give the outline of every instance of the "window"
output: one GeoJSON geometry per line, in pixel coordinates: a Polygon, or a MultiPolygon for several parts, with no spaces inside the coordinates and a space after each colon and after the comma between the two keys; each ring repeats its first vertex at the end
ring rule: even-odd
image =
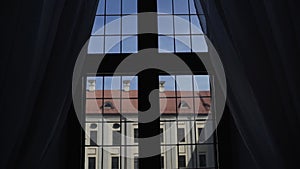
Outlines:
{"type": "Polygon", "coordinates": [[[118,129],[118,131],[113,131],[113,139],[112,137],[113,141],[113,145],[120,145],[121,143],[121,133],[118,129]]]}
{"type": "Polygon", "coordinates": [[[88,169],[96,169],[96,158],[94,157],[88,157],[88,169]]]}
{"type": "Polygon", "coordinates": [[[178,128],[177,132],[178,142],[185,142],[185,129],[183,128],[178,128]]]}
{"type": "Polygon", "coordinates": [[[160,128],[160,141],[161,143],[164,142],[164,132],[163,128],[160,128]]]}
{"type": "Polygon", "coordinates": [[[103,106],[104,109],[114,109],[114,107],[112,103],[110,102],[105,102],[103,106]]]}
{"type": "Polygon", "coordinates": [[[201,142],[205,141],[204,137],[205,139],[205,133],[203,133],[205,132],[201,133],[202,132],[202,128],[198,128],[198,138],[200,142],[201,142]],[[200,135],[202,134],[203,136],[201,139],[200,135]]]}
{"type": "Polygon", "coordinates": [[[190,109],[190,106],[188,105],[189,104],[184,101],[181,101],[179,105],[179,108],[182,109],[190,109]]]}
{"type": "Polygon", "coordinates": [[[112,157],[111,160],[111,168],[114,169],[119,169],[119,157],[112,157]]]}
{"type": "Polygon", "coordinates": [[[97,131],[90,131],[90,145],[92,146],[96,146],[97,144],[97,131]]]}
{"type": "Polygon", "coordinates": [[[161,156],[161,169],[164,169],[164,156],[161,156]]]}
{"type": "Polygon", "coordinates": [[[138,129],[136,127],[134,130],[134,143],[138,143],[138,129]]]}
{"type": "Polygon", "coordinates": [[[139,168],[139,164],[138,157],[134,157],[134,169],[138,169],[139,168]]]}
{"type": "Polygon", "coordinates": [[[186,156],[184,155],[179,155],[178,160],[178,168],[185,168],[186,166],[186,156]]]}
{"type": "Polygon", "coordinates": [[[194,75],[174,70],[175,74],[165,74],[165,72],[153,71],[148,75],[140,73],[134,76],[135,72],[125,70],[117,76],[114,71],[122,59],[127,59],[128,54],[135,53],[145,48],[159,47],[158,51],[153,55],[164,56],[163,52],[174,53],[184,60],[186,58],[192,58],[193,65],[197,65],[202,62],[194,62],[193,52],[206,52],[207,48],[199,20],[203,17],[203,13],[196,12],[194,0],[146,0],[100,0],[91,34],[86,61],[87,65],[92,65],[98,59],[103,57],[103,67],[99,68],[96,75],[89,71],[85,76],[82,90],[86,90],[83,94],[85,103],[83,108],[86,112],[86,120],[87,128],[98,132],[98,147],[90,147],[87,139],[86,144],[86,154],[93,153],[98,162],[96,168],[138,168],[144,165],[143,158],[139,158],[139,154],[145,154],[145,147],[139,143],[138,138],[143,137],[145,128],[149,135],[161,133],[160,140],[156,140],[158,144],[152,145],[156,148],[161,145],[162,154],[161,158],[155,158],[155,164],[161,164],[161,168],[198,168],[200,159],[199,153],[206,154],[207,166],[215,169],[214,142],[198,144],[197,128],[202,125],[210,112],[211,97],[210,80],[204,67],[192,69],[194,75]],[[156,112],[161,116],[155,125],[139,125],[139,119],[142,115],[138,113],[138,109],[148,104],[148,100],[138,97],[139,92],[146,93],[148,86],[158,87],[159,84],[159,93],[154,93],[158,100],[153,107],[160,107],[156,112]],[[139,27],[137,9],[138,4],[141,10],[145,11],[158,10],[157,23],[152,23],[154,28],[158,28],[159,35],[147,34],[145,36],[137,34],[139,27]],[[167,153],[168,148],[174,148],[175,152],[167,153]],[[90,128],[92,123],[97,124],[97,128],[90,128]],[[156,4],[152,2],[157,1],[157,5],[144,5],[149,3],[156,4]],[[153,131],[153,127],[161,129],[153,131]],[[145,79],[151,79],[146,84],[145,79]],[[130,158],[123,157],[123,155],[130,156],[130,158]],[[153,45],[148,46],[148,42],[153,45]],[[95,152],[90,151],[95,148],[95,152]]]}
{"type": "Polygon", "coordinates": [[[113,53],[137,53],[137,0],[100,0],[99,2],[97,11],[92,31],[88,49],[88,53],[92,54],[113,53]]]}
{"type": "Polygon", "coordinates": [[[202,167],[206,167],[206,155],[204,154],[199,154],[199,166],[202,167]]]}
{"type": "Polygon", "coordinates": [[[204,17],[203,12],[197,14],[196,12],[194,0],[157,0],[158,19],[159,47],[159,52],[164,53],[177,52],[175,53],[198,52],[207,52],[207,46],[203,34],[199,19],[205,21],[204,17]]]}

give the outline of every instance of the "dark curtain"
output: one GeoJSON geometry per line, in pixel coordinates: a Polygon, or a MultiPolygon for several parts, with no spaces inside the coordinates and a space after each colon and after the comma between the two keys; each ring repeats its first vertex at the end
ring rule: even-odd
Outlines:
{"type": "Polygon", "coordinates": [[[221,131],[229,133],[221,133],[220,143],[225,140],[226,144],[220,144],[227,147],[219,146],[221,154],[220,159],[220,168],[238,168],[245,169],[249,168],[268,169],[285,169],[299,167],[300,141],[300,134],[299,130],[300,119],[299,62],[297,62],[300,52],[300,47],[299,43],[300,37],[300,23],[298,11],[299,6],[298,2],[291,0],[200,0],[195,2],[199,11],[202,4],[206,18],[208,36],[217,50],[223,63],[227,80],[228,90],[227,104],[230,117],[225,117],[221,120],[229,120],[226,122],[221,122],[221,127],[227,126],[227,129],[221,129],[221,131]],[[232,161],[224,163],[224,159],[232,161]]]}
{"type": "Polygon", "coordinates": [[[73,69],[78,53],[85,42],[89,37],[93,22],[97,5],[97,0],[33,0],[31,1],[19,0],[13,1],[3,1],[1,7],[1,39],[2,43],[1,47],[0,74],[1,89],[0,102],[1,120],[0,169],[13,169],[17,168],[32,169],[55,169],[80,168],[81,134],[81,128],[72,107],[71,86],[73,69]]]}

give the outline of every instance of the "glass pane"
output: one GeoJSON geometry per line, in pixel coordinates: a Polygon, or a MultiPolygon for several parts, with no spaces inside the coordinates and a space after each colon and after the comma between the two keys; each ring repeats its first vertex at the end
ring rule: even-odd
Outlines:
{"type": "Polygon", "coordinates": [[[105,39],[105,53],[120,53],[120,36],[106,36],[105,39]]]}
{"type": "Polygon", "coordinates": [[[133,14],[137,13],[137,0],[122,0],[122,13],[125,14],[133,14]]]}
{"type": "Polygon", "coordinates": [[[190,40],[190,36],[176,36],[175,38],[175,42],[176,52],[191,52],[190,40]]]}
{"type": "Polygon", "coordinates": [[[119,0],[107,0],[106,3],[106,14],[121,14],[121,1],[119,0]]]}
{"type": "Polygon", "coordinates": [[[190,6],[190,14],[197,14],[196,7],[195,9],[195,4],[194,0],[189,0],[190,6]]]}
{"type": "Polygon", "coordinates": [[[168,15],[166,16],[158,16],[158,33],[161,34],[173,34],[173,17],[172,15],[168,15]]]}
{"type": "MultiPolygon", "coordinates": [[[[128,92],[132,91],[136,93],[137,94],[135,94],[132,96],[137,97],[138,83],[138,77],[136,76],[122,76],[122,91],[130,91],[128,92]]],[[[123,96],[123,98],[127,98],[125,97],[123,96]]],[[[131,95],[130,97],[132,97],[131,95]]]]}
{"type": "Polygon", "coordinates": [[[101,109],[102,103],[102,99],[87,99],[86,102],[86,113],[87,115],[92,114],[100,114],[102,113],[101,109]]]}
{"type": "Polygon", "coordinates": [[[175,34],[189,34],[190,32],[190,26],[189,17],[190,16],[186,15],[181,16],[183,15],[178,16],[180,15],[175,15],[174,21],[175,29],[175,34]]]}
{"type": "Polygon", "coordinates": [[[194,90],[195,92],[204,91],[210,91],[209,75],[194,75],[194,90]]]}
{"type": "Polygon", "coordinates": [[[193,92],[192,80],[192,76],[190,75],[179,75],[177,76],[176,77],[177,91],[177,95],[178,97],[183,96],[193,96],[192,90],[193,92]]]}
{"type": "Polygon", "coordinates": [[[174,0],[174,14],[188,14],[189,12],[188,4],[188,0],[174,0]]]}
{"type": "Polygon", "coordinates": [[[120,25],[121,21],[120,23],[121,20],[119,16],[106,16],[106,22],[105,33],[108,34],[120,34],[121,32],[120,26],[122,25],[120,25]]]}
{"type": "Polygon", "coordinates": [[[176,99],[174,98],[160,98],[160,113],[165,114],[174,115],[175,117],[176,113],[176,99]]]}
{"type": "Polygon", "coordinates": [[[88,50],[88,54],[96,54],[103,53],[104,41],[104,37],[102,36],[91,36],[89,41],[88,50]]]}
{"type": "Polygon", "coordinates": [[[122,34],[137,34],[137,16],[135,16],[129,15],[131,16],[126,16],[122,17],[122,34]]]}
{"type": "Polygon", "coordinates": [[[137,36],[125,36],[123,37],[122,38],[122,53],[137,53],[138,49],[137,40],[137,36]]]}
{"type": "Polygon", "coordinates": [[[115,76],[113,77],[109,76],[105,76],[104,79],[104,97],[107,98],[120,98],[121,81],[121,77],[119,76],[115,76]]]}
{"type": "Polygon", "coordinates": [[[173,37],[165,36],[159,36],[159,52],[163,53],[166,52],[174,52],[174,39],[173,37]]]}
{"type": "Polygon", "coordinates": [[[86,98],[102,98],[103,84],[103,78],[101,77],[87,77],[86,86],[86,98]]]}
{"type": "Polygon", "coordinates": [[[92,35],[103,35],[104,33],[104,27],[103,29],[104,23],[104,17],[102,16],[96,16],[95,19],[92,31],[92,35]]]}
{"type": "Polygon", "coordinates": [[[103,15],[104,14],[105,0],[99,0],[99,1],[96,14],[99,15],[103,15]]]}
{"type": "Polygon", "coordinates": [[[200,23],[199,19],[197,15],[192,15],[191,18],[191,33],[194,34],[203,34],[203,33],[200,23]]]}
{"type": "Polygon", "coordinates": [[[160,97],[175,97],[175,76],[172,76],[166,75],[164,76],[159,76],[159,85],[160,97]]]}
{"type": "Polygon", "coordinates": [[[138,111],[138,99],[122,99],[122,114],[133,114],[137,115],[138,111]]]}
{"type": "Polygon", "coordinates": [[[203,35],[192,35],[192,51],[195,52],[208,52],[208,48],[204,37],[203,35]]]}
{"type": "Polygon", "coordinates": [[[158,13],[161,13],[172,14],[172,0],[159,0],[157,1],[158,9],[158,13]]]}

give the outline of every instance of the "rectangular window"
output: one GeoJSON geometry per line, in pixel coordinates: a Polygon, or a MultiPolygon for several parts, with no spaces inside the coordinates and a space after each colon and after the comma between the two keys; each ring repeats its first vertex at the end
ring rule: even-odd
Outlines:
{"type": "Polygon", "coordinates": [[[97,144],[97,131],[90,131],[90,145],[92,146],[96,146],[97,144]]]}
{"type": "Polygon", "coordinates": [[[185,168],[186,166],[186,157],[183,155],[179,155],[178,160],[178,168],[185,168]]]}
{"type": "Polygon", "coordinates": [[[113,139],[112,137],[113,141],[113,145],[120,145],[121,143],[121,133],[118,129],[118,131],[113,131],[113,139]]]}
{"type": "Polygon", "coordinates": [[[163,128],[160,128],[160,141],[163,142],[164,142],[164,132],[163,128]]]}
{"type": "Polygon", "coordinates": [[[134,143],[138,143],[138,129],[136,127],[134,130],[134,143]]]}
{"type": "Polygon", "coordinates": [[[199,157],[199,166],[202,167],[206,167],[206,155],[204,154],[200,154],[199,157]]]}
{"type": "Polygon", "coordinates": [[[134,157],[134,169],[138,169],[139,167],[139,162],[138,157],[134,157]]]}
{"type": "Polygon", "coordinates": [[[88,157],[88,169],[96,169],[96,158],[94,157],[88,157]]]}
{"type": "Polygon", "coordinates": [[[112,157],[111,162],[112,162],[111,166],[113,166],[110,168],[115,169],[119,169],[119,157],[112,157]]]}
{"type": "Polygon", "coordinates": [[[205,137],[204,133],[202,133],[203,137],[201,139],[200,137],[202,130],[202,128],[198,128],[198,143],[199,141],[203,142],[205,137]]]}
{"type": "Polygon", "coordinates": [[[177,132],[178,142],[185,142],[185,132],[184,128],[178,128],[177,132]]]}
{"type": "Polygon", "coordinates": [[[161,156],[161,169],[164,169],[164,156],[161,156]]]}

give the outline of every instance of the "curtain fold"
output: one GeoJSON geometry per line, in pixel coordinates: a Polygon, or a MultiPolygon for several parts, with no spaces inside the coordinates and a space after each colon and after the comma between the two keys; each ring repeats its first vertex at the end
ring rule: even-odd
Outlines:
{"type": "MultiPolygon", "coordinates": [[[[81,159],[79,152],[78,156],[74,156],[72,148],[81,150],[80,143],[80,127],[72,108],[71,88],[73,68],[78,54],[81,48],[89,37],[92,27],[98,0],[54,0],[30,1],[18,0],[7,2],[2,11],[4,15],[3,30],[1,33],[2,40],[4,45],[1,46],[2,51],[1,64],[1,93],[0,98],[1,110],[1,130],[2,136],[6,139],[1,139],[1,153],[0,168],[47,168],[51,169],[58,168],[68,168],[71,164],[70,157],[78,161],[81,159]],[[76,128],[76,132],[71,130],[76,128]],[[72,138],[78,137],[72,141],[72,138]]],[[[78,162],[77,168],[81,167],[78,162]]]]}
{"type": "Polygon", "coordinates": [[[248,0],[244,1],[236,0],[229,0],[225,1],[217,0],[200,0],[195,2],[198,11],[202,5],[206,18],[208,36],[219,53],[225,70],[228,87],[228,95],[227,102],[236,127],[246,148],[246,151],[239,150],[234,144],[231,151],[237,153],[232,155],[234,160],[242,159],[248,162],[251,161],[252,165],[250,167],[247,163],[232,161],[237,163],[236,168],[257,168],[264,169],[268,168],[277,169],[293,168],[297,163],[297,157],[300,152],[299,145],[300,132],[298,131],[300,122],[299,110],[300,106],[299,89],[299,82],[298,67],[296,60],[300,55],[299,34],[299,20],[295,16],[297,3],[291,0],[287,1],[273,0],[274,1],[260,0],[248,0]],[[240,157],[247,154],[247,160],[240,157]]]}

